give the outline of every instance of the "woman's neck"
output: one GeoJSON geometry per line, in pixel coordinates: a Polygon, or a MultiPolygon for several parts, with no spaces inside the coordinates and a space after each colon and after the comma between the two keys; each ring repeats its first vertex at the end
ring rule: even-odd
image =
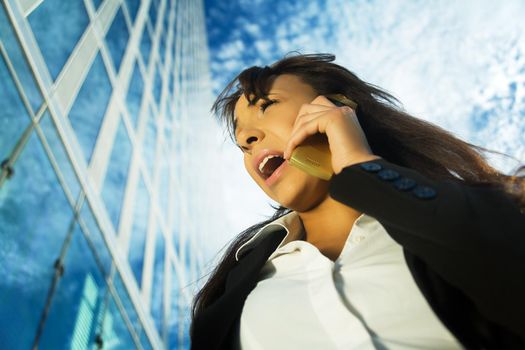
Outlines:
{"type": "Polygon", "coordinates": [[[306,234],[306,241],[317,247],[321,253],[333,261],[335,261],[341,252],[355,221],[362,213],[333,199],[329,195],[327,198],[314,208],[306,212],[298,212],[303,224],[306,234]]]}

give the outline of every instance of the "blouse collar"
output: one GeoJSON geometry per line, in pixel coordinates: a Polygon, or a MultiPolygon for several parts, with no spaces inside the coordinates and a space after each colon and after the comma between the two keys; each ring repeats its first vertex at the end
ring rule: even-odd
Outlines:
{"type": "Polygon", "coordinates": [[[276,249],[292,241],[297,240],[305,239],[305,232],[300,218],[296,211],[292,211],[269,223],[260,229],[253,237],[238,248],[235,255],[237,262],[246,253],[249,247],[253,247],[258,242],[274,232],[284,229],[286,231],[286,235],[276,249]]]}

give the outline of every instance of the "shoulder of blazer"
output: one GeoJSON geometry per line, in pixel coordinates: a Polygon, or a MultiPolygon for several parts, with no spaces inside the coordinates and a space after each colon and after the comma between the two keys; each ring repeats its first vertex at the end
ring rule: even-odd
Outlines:
{"type": "Polygon", "coordinates": [[[412,169],[400,166],[382,158],[349,166],[333,177],[330,184],[330,196],[336,200],[377,219],[392,237],[408,251],[419,258],[445,281],[459,290],[472,300],[483,316],[525,337],[525,323],[522,318],[525,313],[525,228],[525,217],[516,203],[503,191],[492,186],[469,186],[455,181],[436,181],[412,169]]]}
{"type": "Polygon", "coordinates": [[[194,335],[191,348],[193,350],[198,350],[229,349],[232,340],[234,327],[241,313],[247,296],[255,286],[258,280],[258,276],[260,271],[270,255],[277,247],[286,235],[286,231],[283,228],[260,240],[252,249],[245,253],[232,270],[228,273],[224,293],[211,305],[200,314],[193,322],[194,335]]]}

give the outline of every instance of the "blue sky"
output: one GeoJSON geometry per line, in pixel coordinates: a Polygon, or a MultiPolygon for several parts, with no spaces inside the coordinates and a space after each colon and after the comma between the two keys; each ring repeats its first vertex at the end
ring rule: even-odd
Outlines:
{"type": "MultiPolygon", "coordinates": [[[[215,96],[225,84],[244,68],[254,65],[267,65],[294,50],[304,53],[327,52],[337,55],[336,62],[351,70],[364,80],[384,88],[399,99],[407,112],[445,128],[465,141],[511,155],[525,162],[525,26],[521,23],[525,15],[525,2],[517,0],[498,2],[488,0],[445,2],[441,1],[289,0],[280,1],[260,0],[239,0],[231,1],[205,0],[211,69],[215,96]]],[[[226,205],[236,208],[233,214],[225,213],[234,234],[271,213],[270,201],[244,172],[239,152],[224,138],[219,147],[223,155],[221,169],[225,184],[223,196],[226,205]]],[[[518,164],[511,159],[487,154],[493,165],[506,172],[512,171],[518,164]]]]}

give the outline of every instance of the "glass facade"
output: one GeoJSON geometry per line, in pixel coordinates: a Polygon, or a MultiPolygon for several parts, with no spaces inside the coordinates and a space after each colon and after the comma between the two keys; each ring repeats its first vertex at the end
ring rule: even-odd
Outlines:
{"type": "Polygon", "coordinates": [[[195,248],[205,240],[205,229],[197,229],[198,213],[206,212],[205,192],[196,182],[196,163],[187,154],[190,149],[202,152],[209,136],[194,132],[210,115],[188,105],[197,96],[211,96],[204,17],[203,0],[5,0],[0,3],[0,224],[0,345],[6,349],[189,349],[189,312],[193,294],[204,268],[203,253],[195,248]]]}

